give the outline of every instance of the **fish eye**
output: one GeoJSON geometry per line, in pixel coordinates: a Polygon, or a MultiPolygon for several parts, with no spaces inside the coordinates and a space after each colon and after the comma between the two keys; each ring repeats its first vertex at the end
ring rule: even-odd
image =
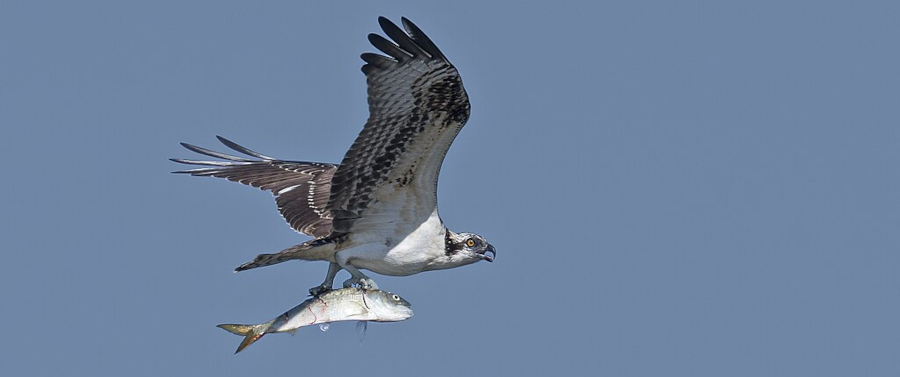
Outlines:
{"type": "Polygon", "coordinates": [[[400,299],[400,297],[398,295],[394,294],[393,293],[392,297],[395,301],[399,301],[400,299]]]}
{"type": "Polygon", "coordinates": [[[470,247],[474,247],[476,243],[472,238],[470,238],[465,241],[466,246],[470,247]]]}

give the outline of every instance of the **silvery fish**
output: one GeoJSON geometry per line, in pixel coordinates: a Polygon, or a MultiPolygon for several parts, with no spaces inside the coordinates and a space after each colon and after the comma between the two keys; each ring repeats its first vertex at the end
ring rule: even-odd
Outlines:
{"type": "Polygon", "coordinates": [[[413,316],[411,304],[399,296],[386,291],[356,288],[346,288],[337,290],[333,290],[307,300],[295,307],[267,322],[255,325],[221,324],[217,326],[236,335],[240,335],[245,337],[235,352],[239,352],[268,333],[286,332],[293,333],[301,327],[317,324],[323,324],[323,331],[328,323],[340,321],[362,321],[393,322],[405,320],[413,316]]]}

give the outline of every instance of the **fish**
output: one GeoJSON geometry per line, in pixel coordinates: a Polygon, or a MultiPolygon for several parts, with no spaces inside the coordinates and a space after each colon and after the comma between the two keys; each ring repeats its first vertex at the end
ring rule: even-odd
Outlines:
{"type": "Polygon", "coordinates": [[[414,315],[410,303],[396,294],[376,289],[365,289],[353,287],[333,290],[311,298],[267,322],[253,325],[237,324],[221,324],[216,326],[227,331],[245,337],[235,352],[235,355],[267,334],[272,333],[287,332],[293,334],[301,327],[317,324],[327,324],[340,321],[354,321],[396,322],[406,320],[414,315]]]}

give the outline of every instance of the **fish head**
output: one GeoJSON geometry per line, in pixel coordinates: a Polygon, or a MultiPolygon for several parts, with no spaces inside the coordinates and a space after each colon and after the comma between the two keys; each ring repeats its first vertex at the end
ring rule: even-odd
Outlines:
{"type": "Polygon", "coordinates": [[[377,319],[373,321],[386,322],[402,321],[413,316],[413,312],[410,303],[398,295],[389,292],[378,290],[365,290],[366,304],[371,312],[375,314],[377,319]]]}

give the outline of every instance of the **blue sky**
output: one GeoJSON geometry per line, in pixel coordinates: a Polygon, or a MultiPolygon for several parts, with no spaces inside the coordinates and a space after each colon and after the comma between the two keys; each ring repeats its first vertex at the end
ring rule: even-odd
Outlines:
{"type": "Polygon", "coordinates": [[[575,3],[477,1],[361,3],[271,1],[42,2],[4,1],[0,7],[0,121],[2,136],[0,307],[0,366],[11,376],[347,374],[398,375],[830,376],[900,374],[900,273],[900,51],[900,6],[895,2],[772,2],[658,1],[575,3]],[[299,303],[324,276],[326,264],[295,262],[234,275],[232,268],[253,258],[306,240],[286,227],[268,194],[231,182],[168,174],[179,167],[167,158],[191,156],[178,141],[220,149],[213,135],[222,135],[258,151],[280,158],[338,162],[367,118],[360,52],[372,51],[365,34],[378,31],[378,15],[414,20],[458,67],[472,102],[472,116],[445,160],[439,191],[442,218],[452,230],[482,233],[498,250],[496,262],[399,278],[374,276],[380,285],[411,300],[417,315],[407,322],[372,325],[362,346],[352,324],[334,324],[328,333],[306,328],[295,336],[271,335],[239,355],[231,355],[240,339],[213,326],[220,322],[262,322],[299,303]]]}

